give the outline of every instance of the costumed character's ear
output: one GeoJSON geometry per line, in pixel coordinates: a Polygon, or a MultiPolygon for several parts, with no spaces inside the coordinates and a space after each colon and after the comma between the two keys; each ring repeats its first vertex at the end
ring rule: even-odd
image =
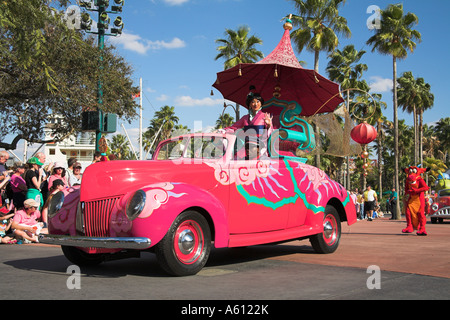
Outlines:
{"type": "Polygon", "coordinates": [[[407,167],[403,169],[406,174],[409,174],[409,171],[410,167],[407,167]]]}

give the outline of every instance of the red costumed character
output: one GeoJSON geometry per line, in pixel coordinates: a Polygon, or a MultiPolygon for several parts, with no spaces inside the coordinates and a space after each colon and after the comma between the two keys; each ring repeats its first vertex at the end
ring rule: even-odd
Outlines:
{"type": "Polygon", "coordinates": [[[404,233],[411,233],[415,230],[417,230],[417,235],[425,236],[427,235],[425,227],[426,226],[425,207],[425,191],[429,191],[429,188],[421,176],[421,174],[429,170],[429,169],[414,167],[416,166],[412,166],[403,170],[406,172],[405,195],[406,215],[407,227],[401,231],[404,233]]]}

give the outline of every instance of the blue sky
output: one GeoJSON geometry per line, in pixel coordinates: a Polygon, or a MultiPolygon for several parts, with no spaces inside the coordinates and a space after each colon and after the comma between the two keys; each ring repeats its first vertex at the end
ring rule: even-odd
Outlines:
{"type": "MultiPolygon", "coordinates": [[[[204,128],[214,125],[216,120],[223,109],[223,98],[219,91],[214,90],[214,96],[209,95],[217,72],[223,71],[223,61],[214,61],[217,52],[215,40],[224,37],[225,28],[235,29],[242,25],[250,26],[250,33],[263,39],[263,45],[257,46],[266,56],[276,47],[283,33],[281,18],[290,13],[296,13],[293,1],[282,0],[127,0],[122,15],[125,25],[124,34],[119,38],[107,39],[116,45],[119,51],[135,69],[136,84],[143,77],[143,86],[144,128],[148,125],[155,112],[165,105],[174,106],[181,123],[193,129],[195,121],[201,121],[204,128]]],[[[450,115],[449,109],[450,91],[449,83],[450,65],[447,59],[450,46],[448,41],[450,2],[445,0],[403,0],[405,11],[415,13],[419,18],[419,24],[415,27],[422,35],[422,41],[408,58],[398,62],[398,74],[412,70],[414,77],[423,77],[431,86],[436,99],[434,108],[424,114],[424,122],[430,123],[450,115]]],[[[389,4],[397,2],[385,0],[348,0],[339,13],[347,20],[353,36],[349,39],[341,39],[340,48],[348,44],[354,44],[357,49],[367,51],[362,60],[369,68],[364,77],[373,87],[372,92],[381,93],[388,107],[384,112],[388,118],[392,120],[392,57],[370,52],[372,48],[366,45],[366,41],[374,33],[367,28],[366,22],[372,14],[367,12],[369,6],[375,5],[383,9],[389,4]]],[[[307,62],[306,68],[313,68],[314,58],[312,53],[305,51],[301,53],[296,52],[298,58],[307,62]]],[[[328,62],[326,54],[320,54],[320,73],[326,77],[325,69],[328,62]]],[[[399,112],[399,119],[406,119],[407,123],[412,124],[412,115],[399,112]]],[[[133,124],[127,128],[136,127],[136,123],[133,124]]],[[[230,107],[227,112],[234,114],[230,107]]]]}
{"type": "MultiPolygon", "coordinates": [[[[284,33],[281,18],[290,13],[296,13],[293,2],[286,0],[126,0],[122,15],[125,26],[122,36],[116,38],[110,37],[106,40],[117,46],[118,52],[134,67],[134,81],[139,85],[139,77],[143,78],[143,127],[147,127],[155,112],[165,105],[174,106],[180,123],[194,129],[212,127],[222,111],[224,101],[221,93],[214,89],[214,96],[209,95],[217,73],[223,70],[223,61],[213,60],[217,54],[215,40],[224,37],[225,28],[236,30],[241,24],[250,27],[250,34],[258,36],[264,44],[256,47],[267,56],[276,46],[284,33]]],[[[415,77],[422,77],[431,85],[435,98],[434,108],[424,114],[424,123],[431,123],[450,115],[449,109],[450,91],[449,81],[450,67],[448,60],[450,26],[450,0],[404,0],[405,12],[412,12],[419,16],[419,24],[415,27],[422,35],[422,41],[406,60],[398,61],[398,75],[411,70],[415,77]]],[[[347,20],[353,36],[349,39],[342,38],[339,48],[353,43],[357,50],[367,51],[362,60],[369,68],[364,77],[373,87],[373,92],[382,94],[389,107],[383,113],[392,121],[392,58],[372,52],[366,41],[374,33],[367,28],[366,22],[372,14],[367,12],[368,6],[375,5],[383,9],[396,0],[348,0],[339,12],[347,20]]],[[[306,68],[313,69],[314,57],[311,52],[295,53],[299,59],[307,62],[306,68]]],[[[137,138],[138,124],[138,120],[130,124],[124,123],[132,140],[137,138]]],[[[326,77],[325,69],[328,62],[326,54],[320,54],[320,73],[326,77]]],[[[412,115],[402,113],[399,109],[399,119],[406,119],[408,124],[412,125],[412,115]]],[[[118,133],[125,134],[119,124],[118,133]]],[[[228,112],[233,115],[233,110],[229,107],[228,112]]],[[[116,15],[111,15],[112,22],[116,15]]],[[[98,19],[92,14],[93,20],[98,19]]]]}

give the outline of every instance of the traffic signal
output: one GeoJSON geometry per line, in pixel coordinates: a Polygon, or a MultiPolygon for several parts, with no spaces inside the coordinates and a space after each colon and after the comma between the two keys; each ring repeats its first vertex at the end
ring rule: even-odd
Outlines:
{"type": "Polygon", "coordinates": [[[115,133],[117,129],[117,114],[107,113],[103,115],[103,129],[102,133],[115,133]]]}
{"type": "Polygon", "coordinates": [[[95,6],[100,7],[108,7],[109,5],[109,0],[95,0],[95,6]]]}
{"type": "Polygon", "coordinates": [[[112,11],[117,12],[122,12],[122,7],[124,4],[124,0],[116,0],[114,1],[117,5],[118,6],[113,6],[111,7],[112,11]]]}
{"type": "Polygon", "coordinates": [[[115,28],[111,28],[111,32],[114,34],[122,34],[122,31],[124,27],[124,25],[123,21],[121,17],[117,17],[114,22],[114,24],[115,28]]]}
{"type": "MultiPolygon", "coordinates": [[[[99,111],[83,111],[82,114],[82,131],[96,131],[100,129],[100,115],[99,111]]],[[[115,133],[117,129],[117,115],[110,113],[103,113],[103,120],[102,133],[115,133]]]]}
{"type": "Polygon", "coordinates": [[[108,29],[109,27],[110,19],[107,13],[105,12],[101,12],[99,16],[99,20],[100,19],[97,25],[98,29],[108,29]]]}
{"type": "Polygon", "coordinates": [[[91,1],[80,1],[79,7],[80,6],[82,8],[90,9],[92,5],[91,1]]]}
{"type": "Polygon", "coordinates": [[[92,22],[92,20],[89,14],[87,13],[83,13],[81,16],[81,25],[80,23],[81,29],[86,30],[91,30],[92,22]]]}
{"type": "Polygon", "coordinates": [[[82,113],[82,131],[95,131],[99,129],[99,112],[97,111],[85,111],[83,112],[82,113]]]}

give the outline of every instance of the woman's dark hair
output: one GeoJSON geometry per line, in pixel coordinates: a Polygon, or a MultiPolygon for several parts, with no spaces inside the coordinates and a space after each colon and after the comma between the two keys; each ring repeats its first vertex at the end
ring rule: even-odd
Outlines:
{"type": "Polygon", "coordinates": [[[64,182],[60,179],[57,179],[53,181],[52,184],[51,188],[49,189],[50,193],[56,190],[59,185],[64,186],[64,182]]]}
{"type": "Polygon", "coordinates": [[[261,105],[264,105],[264,100],[259,93],[256,93],[250,92],[247,96],[246,104],[248,108],[249,107],[251,102],[255,99],[259,100],[261,103],[261,105]]]}

